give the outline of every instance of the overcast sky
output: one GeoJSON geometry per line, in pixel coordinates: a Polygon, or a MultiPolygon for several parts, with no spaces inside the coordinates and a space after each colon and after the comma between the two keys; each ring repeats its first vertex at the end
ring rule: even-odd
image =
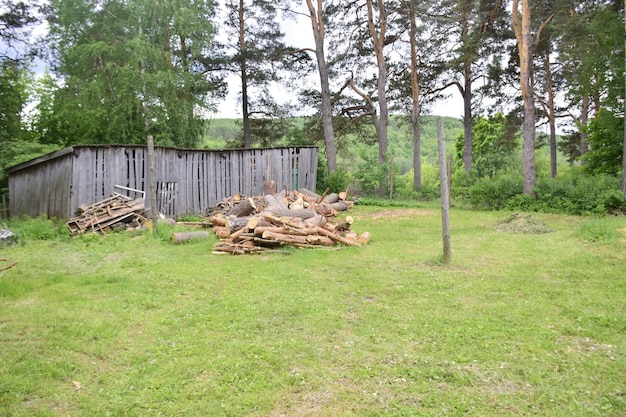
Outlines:
{"type": "MultiPolygon", "coordinates": [[[[286,42],[292,46],[314,48],[314,42],[310,22],[307,16],[300,16],[298,22],[291,19],[286,19],[282,22],[286,36],[286,42]]],[[[239,78],[235,76],[231,76],[228,80],[229,84],[229,93],[224,101],[218,104],[218,112],[211,117],[222,118],[241,118],[241,113],[240,104],[237,99],[240,91],[239,78]]],[[[458,118],[462,117],[463,107],[461,98],[457,91],[451,88],[448,91],[451,97],[447,100],[443,100],[432,107],[430,114],[453,117],[458,118]]],[[[35,62],[35,70],[38,74],[42,74],[45,70],[46,66],[42,61],[35,62]]],[[[45,34],[47,25],[43,24],[35,29],[34,34],[39,35],[45,34]]],[[[308,81],[315,86],[319,85],[317,73],[313,73],[308,81]]],[[[290,91],[283,89],[282,93],[285,97],[289,96],[290,91]]],[[[305,13],[309,12],[305,10],[301,11],[305,13]]]]}
{"type": "MultiPolygon", "coordinates": [[[[304,48],[314,48],[314,41],[309,19],[305,16],[299,16],[297,22],[290,19],[286,19],[282,22],[286,43],[292,46],[304,48]]],[[[218,105],[218,112],[211,117],[220,118],[241,118],[241,105],[237,100],[240,94],[240,79],[235,76],[231,76],[228,80],[229,84],[229,93],[226,99],[218,105]]],[[[429,114],[459,118],[463,117],[463,104],[462,99],[456,88],[450,88],[445,92],[450,94],[450,98],[446,100],[442,100],[433,106],[429,114]]],[[[316,71],[310,78],[308,82],[312,83],[315,87],[319,86],[319,79],[316,71]]],[[[283,94],[288,95],[289,91],[283,89],[283,94]]],[[[308,10],[303,9],[301,12],[308,14],[308,10]]]]}

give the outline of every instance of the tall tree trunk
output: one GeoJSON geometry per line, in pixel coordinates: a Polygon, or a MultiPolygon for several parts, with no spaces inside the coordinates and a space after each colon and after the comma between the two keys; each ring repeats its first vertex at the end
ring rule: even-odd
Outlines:
{"type": "Polygon", "coordinates": [[[414,171],[413,186],[414,190],[420,189],[422,185],[421,164],[421,137],[420,120],[421,106],[419,100],[420,93],[419,78],[417,70],[417,32],[416,13],[415,6],[416,0],[409,0],[410,8],[410,23],[411,73],[412,109],[412,115],[411,120],[412,124],[413,152],[413,167],[414,171]]]}
{"type": "Polygon", "coordinates": [[[313,5],[312,0],[305,0],[310,13],[313,32],[315,43],[315,51],[320,79],[321,95],[322,105],[321,109],[323,130],[324,136],[328,173],[331,174],[336,171],[336,151],[333,124],[332,123],[332,111],[328,69],[326,63],[324,50],[325,28],[323,18],[323,9],[322,0],[317,0],[317,11],[313,5]]]}
{"type": "MultiPolygon", "coordinates": [[[[621,186],[623,194],[626,198],[626,70],[624,73],[625,88],[624,117],[624,134],[622,164],[622,173],[621,186]]],[[[624,19],[625,31],[624,47],[625,53],[626,51],[626,0],[624,0],[624,11],[625,15],[624,19]]],[[[626,53],[625,54],[625,69],[626,67],[626,53]]]]}
{"type": "Polygon", "coordinates": [[[466,61],[464,65],[464,87],[461,92],[463,97],[464,107],[463,124],[464,122],[464,146],[463,157],[464,169],[466,173],[471,171],[473,163],[473,148],[472,125],[473,114],[472,113],[472,93],[471,80],[472,76],[471,63],[466,61]]]}
{"type": "MultiPolygon", "coordinates": [[[[379,15],[379,29],[377,30],[374,20],[373,0],[367,0],[368,20],[368,29],[373,42],[375,55],[377,62],[378,71],[377,92],[379,113],[377,132],[379,147],[379,162],[382,166],[387,162],[388,140],[387,134],[388,118],[388,106],[386,96],[387,74],[387,69],[383,49],[385,40],[387,24],[387,16],[383,0],[377,0],[379,15]]],[[[380,196],[385,196],[385,182],[380,184],[379,191],[380,196]]]]}
{"type": "MultiPolygon", "coordinates": [[[[585,127],[588,125],[589,107],[589,98],[587,94],[583,94],[581,102],[581,115],[580,122],[583,127],[585,127]]],[[[580,136],[580,154],[581,156],[585,155],[588,151],[588,144],[587,139],[588,135],[585,129],[582,129],[580,136]]],[[[581,165],[585,165],[586,162],[583,158],[581,161],[581,165]]]]}
{"type": "Polygon", "coordinates": [[[544,62],[546,77],[546,87],[548,95],[548,117],[550,134],[549,138],[550,156],[551,177],[556,179],[557,173],[557,153],[556,130],[556,117],[555,110],[554,89],[552,81],[552,77],[550,57],[550,51],[548,48],[545,53],[544,62]]]}
{"type": "Polygon", "coordinates": [[[246,57],[247,51],[245,40],[244,0],[240,0],[239,5],[239,37],[240,59],[240,64],[239,62],[242,87],[241,93],[242,107],[243,140],[245,149],[251,147],[250,126],[249,114],[248,93],[247,88],[248,86],[246,57]]]}
{"type": "MultiPolygon", "coordinates": [[[[458,85],[461,94],[463,98],[464,108],[463,118],[464,130],[464,137],[463,160],[464,170],[467,174],[471,171],[473,162],[472,122],[473,117],[472,112],[472,91],[471,87],[472,79],[472,63],[468,54],[464,52],[463,72],[464,84],[462,87],[458,85]]],[[[471,2],[463,2],[463,8],[461,20],[461,38],[464,44],[468,43],[469,29],[469,18],[471,7],[471,2]]]]}
{"type": "Polygon", "coordinates": [[[524,110],[523,133],[523,150],[524,186],[524,193],[528,195],[533,195],[536,182],[535,157],[534,151],[535,139],[535,108],[533,87],[532,66],[532,52],[533,42],[531,30],[530,0],[521,0],[522,10],[521,22],[518,8],[519,4],[519,0],[513,0],[512,18],[513,22],[513,27],[516,35],[520,60],[520,84],[523,101],[524,110]]]}

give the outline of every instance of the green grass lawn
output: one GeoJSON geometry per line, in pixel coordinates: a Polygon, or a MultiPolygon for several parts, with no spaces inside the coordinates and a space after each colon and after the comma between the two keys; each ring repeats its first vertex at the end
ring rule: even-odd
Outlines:
{"type": "Polygon", "coordinates": [[[45,241],[23,240],[21,244],[0,249],[0,257],[19,264],[0,273],[0,416],[586,416],[626,416],[626,219],[618,218],[593,219],[555,215],[534,214],[556,231],[548,234],[514,234],[496,231],[493,225],[511,213],[452,210],[452,265],[442,265],[441,218],[437,206],[414,209],[359,206],[351,210],[356,232],[371,231],[373,241],[366,247],[335,250],[303,250],[248,256],[214,255],[211,251],[214,239],[175,245],[148,234],[122,233],[45,241]]]}

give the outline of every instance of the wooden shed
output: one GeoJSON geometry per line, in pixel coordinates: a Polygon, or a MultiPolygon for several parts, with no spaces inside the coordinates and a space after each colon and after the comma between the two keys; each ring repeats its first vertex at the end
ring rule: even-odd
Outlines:
{"type": "MultiPolygon", "coordinates": [[[[224,198],[237,194],[252,196],[262,194],[264,181],[275,181],[278,188],[315,190],[318,158],[317,147],[288,147],[261,149],[211,150],[192,150],[162,147],[155,147],[155,163],[158,212],[173,218],[183,214],[202,214],[210,207],[214,206],[224,198]]],[[[9,177],[9,204],[11,216],[37,216],[43,214],[62,219],[71,218],[78,206],[92,204],[110,197],[113,191],[135,198],[141,194],[133,190],[148,191],[147,146],[121,146],[107,145],[103,146],[72,146],[14,166],[7,170],[9,177]]],[[[146,208],[150,203],[150,199],[146,197],[146,208]]]]}

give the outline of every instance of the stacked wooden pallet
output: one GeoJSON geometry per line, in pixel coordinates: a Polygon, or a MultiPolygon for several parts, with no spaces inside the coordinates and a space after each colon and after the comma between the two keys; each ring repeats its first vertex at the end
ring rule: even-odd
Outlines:
{"type": "Polygon", "coordinates": [[[147,220],[145,216],[145,204],[143,198],[131,198],[114,192],[111,197],[88,206],[82,206],[77,209],[77,216],[72,218],[66,223],[70,230],[74,235],[90,231],[104,233],[108,230],[117,226],[124,226],[129,224],[138,225],[142,224],[147,220]]]}

